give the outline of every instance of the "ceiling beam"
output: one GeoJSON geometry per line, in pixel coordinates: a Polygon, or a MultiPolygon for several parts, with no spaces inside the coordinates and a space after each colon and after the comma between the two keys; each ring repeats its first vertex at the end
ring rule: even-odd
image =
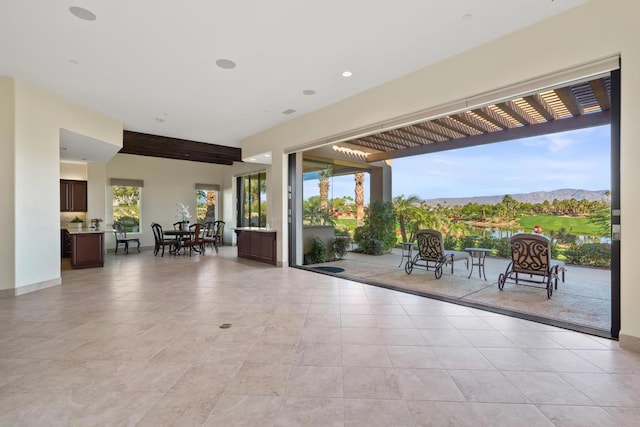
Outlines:
{"type": "Polygon", "coordinates": [[[556,119],[551,113],[546,107],[540,98],[537,94],[528,96],[523,98],[531,107],[547,121],[552,121],[556,119]]]}
{"type": "Polygon", "coordinates": [[[511,101],[507,101],[495,105],[498,108],[511,117],[515,120],[523,125],[529,125],[534,121],[520,108],[516,104],[511,101]]]}
{"type": "Polygon", "coordinates": [[[591,88],[602,111],[610,109],[610,100],[608,91],[607,91],[604,79],[600,78],[601,79],[596,79],[589,82],[591,88]]]}
{"type": "Polygon", "coordinates": [[[568,110],[574,117],[579,116],[583,113],[575,97],[568,87],[560,88],[554,90],[554,91],[558,97],[568,110]]]}
{"type": "Polygon", "coordinates": [[[369,162],[384,160],[430,153],[486,144],[519,139],[598,126],[610,124],[611,120],[610,111],[601,112],[564,119],[518,127],[495,132],[461,138],[450,141],[438,142],[418,147],[413,147],[394,151],[378,153],[372,153],[368,155],[367,160],[369,162]]]}
{"type": "Polygon", "coordinates": [[[473,113],[492,124],[502,130],[511,127],[506,123],[504,123],[504,119],[494,112],[486,107],[482,107],[484,108],[480,108],[472,110],[473,113]]]}
{"type": "Polygon", "coordinates": [[[231,165],[235,162],[242,162],[241,148],[230,147],[187,140],[129,131],[123,131],[123,146],[119,153],[192,161],[216,164],[231,165]]]}

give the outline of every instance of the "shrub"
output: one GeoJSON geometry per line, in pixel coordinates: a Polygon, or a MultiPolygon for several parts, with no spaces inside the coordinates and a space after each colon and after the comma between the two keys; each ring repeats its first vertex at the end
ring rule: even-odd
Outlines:
{"type": "Polygon", "coordinates": [[[304,255],[304,264],[313,264],[322,263],[326,261],[327,252],[327,248],[325,244],[319,237],[315,236],[312,241],[312,246],[310,252],[304,255]]]}
{"type": "Polygon", "coordinates": [[[393,207],[392,202],[387,202],[373,201],[365,211],[364,225],[361,227],[357,227],[354,233],[354,239],[357,243],[361,252],[369,254],[381,254],[390,250],[396,245],[397,239],[395,230],[396,218],[393,207]],[[379,250],[378,243],[373,243],[374,240],[380,242],[381,249],[379,250]]]}
{"type": "Polygon", "coordinates": [[[331,241],[331,245],[334,259],[342,259],[346,253],[351,239],[347,236],[335,236],[331,241]]]}
{"type": "Polygon", "coordinates": [[[384,244],[381,240],[375,239],[369,239],[364,242],[363,252],[367,254],[376,255],[381,255],[386,252],[384,244]]]}
{"type": "Polygon", "coordinates": [[[493,247],[496,250],[497,256],[505,258],[511,258],[510,238],[503,238],[499,239],[495,239],[493,247]]]}
{"type": "Polygon", "coordinates": [[[610,268],[611,260],[610,244],[590,243],[586,243],[581,245],[573,244],[565,250],[564,254],[568,263],[573,264],[594,266],[597,267],[610,268]]]}

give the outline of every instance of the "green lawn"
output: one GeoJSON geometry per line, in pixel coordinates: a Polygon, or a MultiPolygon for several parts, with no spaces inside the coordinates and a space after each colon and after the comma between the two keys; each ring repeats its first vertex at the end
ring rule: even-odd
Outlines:
{"type": "Polygon", "coordinates": [[[335,224],[337,225],[341,225],[346,226],[349,230],[353,230],[356,228],[357,222],[356,224],[356,219],[352,218],[341,218],[339,219],[335,219],[335,224]]]}
{"type": "Polygon", "coordinates": [[[567,232],[580,235],[603,235],[596,225],[589,223],[587,218],[583,217],[564,217],[548,215],[535,215],[533,216],[529,216],[521,217],[519,221],[520,225],[527,231],[533,231],[534,225],[541,225],[543,232],[556,231],[560,231],[561,228],[565,228],[567,232]]]}

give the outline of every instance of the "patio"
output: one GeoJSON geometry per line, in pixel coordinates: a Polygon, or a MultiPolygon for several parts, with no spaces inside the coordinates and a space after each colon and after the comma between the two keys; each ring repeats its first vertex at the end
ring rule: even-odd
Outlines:
{"type": "Polygon", "coordinates": [[[503,291],[498,290],[497,281],[499,274],[505,271],[509,260],[487,256],[485,264],[486,280],[478,278],[478,271],[476,266],[470,279],[464,262],[455,262],[453,275],[449,267],[445,267],[441,280],[435,280],[433,270],[416,269],[409,275],[405,273],[404,262],[400,269],[401,249],[394,249],[391,253],[375,256],[350,252],[341,260],[315,265],[315,267],[338,267],[345,270],[336,276],[376,285],[389,286],[414,292],[424,293],[454,301],[458,300],[464,303],[473,303],[524,314],[547,318],[552,320],[609,332],[611,319],[610,272],[607,270],[568,265],[564,284],[560,281],[551,299],[547,299],[545,288],[528,285],[518,285],[507,283],[503,291]]]}

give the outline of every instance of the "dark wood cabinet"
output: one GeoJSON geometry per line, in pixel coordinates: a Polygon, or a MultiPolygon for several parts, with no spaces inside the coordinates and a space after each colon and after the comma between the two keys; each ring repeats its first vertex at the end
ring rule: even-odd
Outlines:
{"type": "Polygon", "coordinates": [[[70,233],[71,243],[71,266],[75,269],[97,267],[103,267],[104,263],[104,233],[100,232],[93,233],[70,233]]]}
{"type": "Polygon", "coordinates": [[[87,212],[87,181],[69,180],[60,180],[60,212],[87,212]]]}
{"type": "Polygon", "coordinates": [[[238,249],[238,257],[242,257],[275,265],[277,265],[276,242],[276,231],[236,229],[238,249]]]}

